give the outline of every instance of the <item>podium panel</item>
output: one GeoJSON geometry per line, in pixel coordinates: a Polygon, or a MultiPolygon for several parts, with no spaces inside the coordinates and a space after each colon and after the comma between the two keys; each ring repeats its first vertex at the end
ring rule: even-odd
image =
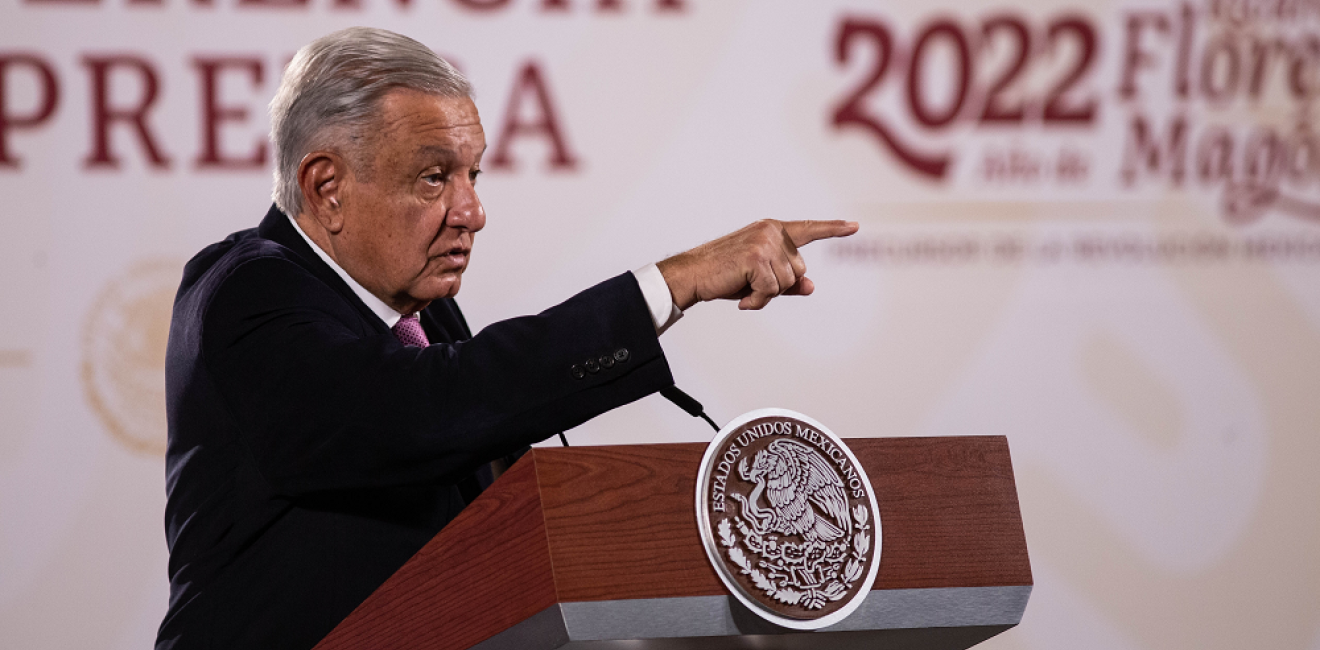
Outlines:
{"type": "Polygon", "coordinates": [[[860,608],[838,624],[812,632],[783,629],[760,618],[727,593],[704,553],[693,504],[698,467],[705,445],[677,444],[533,449],[317,645],[318,650],[346,648],[523,649],[816,648],[827,642],[831,648],[967,648],[1019,623],[1028,600],[1032,581],[1007,442],[1002,436],[846,440],[873,484],[883,527],[879,573],[860,608]]]}

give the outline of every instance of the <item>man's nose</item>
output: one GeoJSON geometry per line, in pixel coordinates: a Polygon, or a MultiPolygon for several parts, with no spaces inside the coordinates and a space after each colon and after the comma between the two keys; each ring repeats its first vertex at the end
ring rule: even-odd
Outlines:
{"type": "Polygon", "coordinates": [[[468,182],[462,182],[454,185],[455,196],[447,215],[447,220],[450,226],[465,229],[471,232],[476,232],[484,228],[486,220],[484,209],[472,183],[468,182]]]}

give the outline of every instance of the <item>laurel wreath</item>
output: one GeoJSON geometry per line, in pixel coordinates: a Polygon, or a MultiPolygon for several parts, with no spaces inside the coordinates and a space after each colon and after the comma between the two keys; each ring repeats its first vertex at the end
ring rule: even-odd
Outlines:
{"type": "MultiPolygon", "coordinates": [[[[788,579],[782,579],[777,583],[761,569],[772,567],[764,561],[754,566],[743,550],[728,518],[721,519],[717,527],[721,544],[726,548],[729,559],[740,568],[740,574],[748,576],[755,587],[778,602],[802,607],[809,610],[820,610],[826,603],[841,600],[861,576],[871,542],[868,510],[859,504],[852,513],[856,526],[849,551],[840,576],[836,568],[830,571],[830,579],[823,587],[801,590],[791,587],[788,579]]],[[[743,537],[743,545],[753,550],[748,542],[759,536],[739,517],[735,517],[736,524],[743,537]]]]}

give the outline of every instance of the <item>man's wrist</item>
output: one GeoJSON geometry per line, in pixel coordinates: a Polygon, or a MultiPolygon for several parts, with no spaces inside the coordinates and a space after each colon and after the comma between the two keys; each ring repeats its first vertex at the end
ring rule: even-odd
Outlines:
{"type": "Polygon", "coordinates": [[[683,316],[683,311],[676,304],[667,280],[656,264],[650,264],[632,272],[638,283],[653,321],[657,334],[661,334],[683,316]]]}
{"type": "Polygon", "coordinates": [[[656,263],[656,267],[664,279],[670,291],[673,303],[679,310],[686,310],[698,301],[691,288],[692,283],[684,281],[684,274],[682,260],[683,254],[679,254],[656,263]]]}

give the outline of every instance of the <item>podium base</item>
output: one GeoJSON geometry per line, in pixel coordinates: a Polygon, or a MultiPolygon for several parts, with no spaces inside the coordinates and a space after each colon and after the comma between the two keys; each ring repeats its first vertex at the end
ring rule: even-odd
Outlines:
{"type": "Polygon", "coordinates": [[[720,648],[778,649],[788,650],[818,648],[826,641],[831,649],[866,648],[941,650],[962,650],[1018,625],[1029,598],[1031,586],[873,590],[854,614],[837,624],[811,633],[779,627],[756,616],[731,596],[717,596],[557,603],[477,645],[473,650],[700,650],[720,648]]]}

